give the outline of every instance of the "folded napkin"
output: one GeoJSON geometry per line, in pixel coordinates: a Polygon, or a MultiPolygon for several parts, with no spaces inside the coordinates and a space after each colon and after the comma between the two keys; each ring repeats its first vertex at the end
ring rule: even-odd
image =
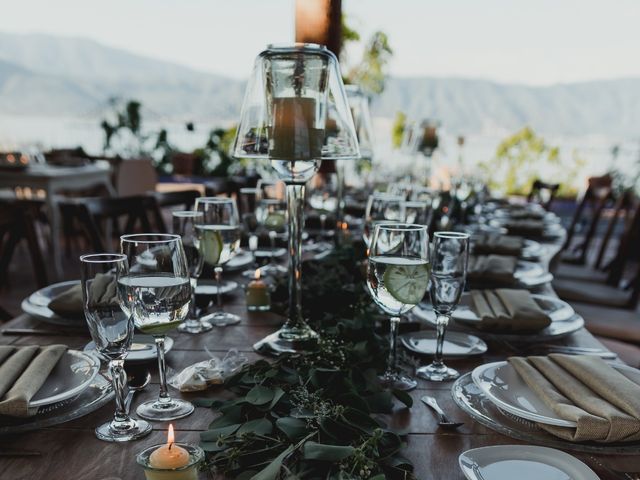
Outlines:
{"type": "Polygon", "coordinates": [[[6,415],[20,417],[34,416],[38,408],[29,408],[29,402],[42,386],[51,372],[67,349],[66,345],[52,345],[47,347],[31,346],[22,347],[0,346],[0,415],[6,415]]]}
{"type": "Polygon", "coordinates": [[[515,235],[539,237],[543,235],[545,227],[543,220],[522,219],[524,220],[509,220],[504,225],[510,235],[515,235]]]}
{"type": "Polygon", "coordinates": [[[478,326],[482,330],[520,333],[540,331],[550,325],[551,319],[538,305],[527,290],[497,289],[495,290],[471,290],[471,294],[474,310],[481,320],[478,326]]]}
{"type": "Polygon", "coordinates": [[[474,255],[469,258],[467,278],[472,282],[480,282],[478,281],[505,284],[513,284],[515,281],[514,274],[517,264],[517,260],[514,256],[491,255],[474,255]]]}
{"type": "MultiPolygon", "coordinates": [[[[71,317],[76,318],[84,316],[84,306],[82,292],[82,285],[79,283],[51,299],[49,303],[48,308],[57,314],[63,317],[71,317]]],[[[115,275],[109,274],[97,274],[89,285],[89,303],[95,306],[106,305],[112,305],[117,303],[117,288],[115,275]]]]}
{"type": "Polygon", "coordinates": [[[577,424],[575,428],[561,427],[543,424],[538,425],[550,433],[566,440],[578,442],[589,441],[605,443],[635,441],[640,440],[640,372],[633,371],[621,373],[596,356],[574,356],[558,354],[552,354],[548,356],[530,357],[513,357],[508,360],[522,378],[541,400],[553,410],[559,417],[577,424]]]}
{"type": "Polygon", "coordinates": [[[508,209],[509,215],[512,219],[517,220],[529,219],[534,220],[540,220],[544,219],[546,213],[538,210],[533,210],[523,207],[513,207],[508,209]]]}
{"type": "Polygon", "coordinates": [[[482,233],[475,238],[474,245],[474,254],[494,254],[512,256],[520,256],[524,245],[524,241],[521,237],[501,235],[492,233],[482,233]]]}

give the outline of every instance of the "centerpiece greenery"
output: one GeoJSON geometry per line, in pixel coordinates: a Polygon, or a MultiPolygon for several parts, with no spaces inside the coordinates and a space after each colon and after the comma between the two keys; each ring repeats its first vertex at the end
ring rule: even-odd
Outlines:
{"type": "MultiPolygon", "coordinates": [[[[412,466],[400,453],[403,444],[400,433],[388,428],[383,420],[383,414],[392,413],[395,398],[403,408],[412,407],[412,398],[404,392],[384,390],[379,385],[376,375],[384,366],[386,341],[376,333],[375,324],[380,317],[364,289],[363,250],[345,246],[322,260],[304,263],[304,303],[307,318],[323,336],[316,351],[302,355],[284,355],[271,362],[262,360],[247,366],[226,381],[224,387],[236,395],[230,400],[200,400],[198,405],[211,407],[221,414],[202,435],[201,446],[207,451],[209,468],[230,478],[259,480],[292,479],[413,479],[412,466]]],[[[284,288],[278,284],[274,297],[276,309],[284,309],[284,288]]]]}

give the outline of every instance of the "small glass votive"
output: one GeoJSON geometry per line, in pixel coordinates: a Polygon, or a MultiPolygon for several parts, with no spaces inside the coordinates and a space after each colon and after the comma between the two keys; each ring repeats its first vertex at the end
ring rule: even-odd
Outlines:
{"type": "Polygon", "coordinates": [[[259,269],[255,271],[254,278],[246,287],[246,303],[248,311],[268,311],[271,307],[271,303],[269,287],[265,282],[260,279],[260,271],[259,269]]]}
{"type": "Polygon", "coordinates": [[[204,459],[205,455],[203,449],[196,445],[181,443],[174,443],[187,451],[189,455],[189,460],[187,464],[177,468],[155,468],[150,465],[150,455],[159,448],[163,447],[165,444],[156,445],[149,447],[138,454],[136,458],[137,463],[144,469],[146,480],[198,480],[198,474],[199,466],[204,459]]]}

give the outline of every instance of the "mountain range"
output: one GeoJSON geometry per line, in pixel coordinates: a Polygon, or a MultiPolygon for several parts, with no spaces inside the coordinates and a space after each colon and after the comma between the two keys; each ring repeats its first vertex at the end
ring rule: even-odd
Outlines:
{"type": "MultiPolygon", "coordinates": [[[[148,112],[160,119],[197,120],[215,123],[233,121],[239,113],[245,82],[109,47],[87,39],[34,34],[16,34],[0,33],[0,114],[9,115],[75,116],[87,118],[100,117],[106,111],[108,98],[115,96],[140,100],[148,112]]],[[[616,79],[538,87],[499,83],[481,79],[420,77],[416,78],[390,78],[382,95],[374,100],[372,107],[374,116],[391,117],[398,111],[406,112],[411,118],[435,118],[451,132],[479,133],[497,129],[513,130],[528,124],[544,133],[567,135],[601,134],[622,137],[637,137],[640,123],[640,78],[616,79]]]]}

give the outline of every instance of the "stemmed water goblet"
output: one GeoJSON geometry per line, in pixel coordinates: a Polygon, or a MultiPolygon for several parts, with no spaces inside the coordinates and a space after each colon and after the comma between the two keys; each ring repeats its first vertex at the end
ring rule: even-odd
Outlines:
{"type": "Polygon", "coordinates": [[[198,279],[202,273],[204,260],[201,252],[200,245],[198,227],[203,221],[203,212],[188,210],[186,211],[172,211],[173,225],[173,233],[181,237],[188,265],[191,287],[191,301],[189,315],[185,322],[179,325],[177,329],[179,331],[194,334],[206,332],[213,328],[210,323],[199,318],[197,314],[196,299],[196,288],[198,279]]]}
{"type": "Polygon", "coordinates": [[[401,318],[421,301],[427,291],[429,280],[429,243],[427,227],[423,225],[400,223],[380,224],[376,225],[370,244],[367,274],[367,287],[374,301],[386,314],[390,315],[390,350],[387,369],[380,379],[383,385],[400,390],[409,390],[415,388],[417,384],[415,380],[399,373],[397,367],[397,344],[398,328],[401,318]]]}
{"type": "Polygon", "coordinates": [[[368,247],[376,224],[388,222],[400,222],[404,221],[405,215],[404,209],[405,201],[403,197],[386,193],[376,192],[369,196],[366,206],[363,233],[363,240],[368,247]]]}
{"type": "Polygon", "coordinates": [[[238,323],[241,319],[237,315],[224,311],[222,299],[222,279],[223,267],[234,255],[240,244],[240,222],[235,200],[231,198],[213,197],[201,197],[196,199],[195,210],[203,213],[202,224],[196,227],[199,232],[200,248],[204,261],[204,268],[213,269],[216,282],[217,311],[202,318],[209,322],[213,325],[221,327],[238,323]]]}
{"type": "Polygon", "coordinates": [[[165,346],[166,334],[183,322],[188,315],[191,301],[191,283],[187,261],[180,236],[167,234],[132,234],[121,236],[121,250],[128,260],[128,270],[118,278],[118,299],[123,309],[132,316],[136,327],[141,331],[154,337],[158,359],[160,390],[158,398],[141,404],[137,409],[137,415],[148,420],[167,421],[185,417],[193,412],[194,406],[189,402],[169,396],[166,381],[165,346]]]}
{"type": "Polygon", "coordinates": [[[257,188],[248,188],[241,188],[239,192],[239,205],[243,228],[247,238],[248,247],[252,257],[252,263],[251,267],[242,272],[243,277],[253,278],[256,270],[258,267],[256,253],[258,246],[258,229],[259,225],[256,212],[258,203],[260,190],[257,188]]]}
{"type": "Polygon", "coordinates": [[[132,318],[119,305],[116,293],[117,280],[126,271],[127,256],[118,254],[91,254],[81,256],[82,276],[81,284],[85,317],[97,351],[101,357],[108,360],[110,374],[116,401],[116,410],[112,420],[97,427],[95,431],[97,437],[102,440],[116,442],[124,442],[143,437],[151,432],[151,425],[146,421],[133,419],[128,415],[125,403],[126,391],[126,373],[124,369],[124,362],[132,343],[134,327],[132,318]]]}
{"type": "Polygon", "coordinates": [[[446,366],[443,361],[443,347],[446,329],[453,311],[457,306],[464,289],[466,279],[469,249],[469,235],[465,233],[453,232],[436,232],[434,236],[433,254],[431,260],[431,281],[430,288],[431,300],[436,316],[436,329],[437,337],[436,350],[433,362],[429,365],[421,367],[417,370],[417,375],[422,378],[433,381],[443,381],[455,379],[460,375],[457,371],[446,366]]]}

